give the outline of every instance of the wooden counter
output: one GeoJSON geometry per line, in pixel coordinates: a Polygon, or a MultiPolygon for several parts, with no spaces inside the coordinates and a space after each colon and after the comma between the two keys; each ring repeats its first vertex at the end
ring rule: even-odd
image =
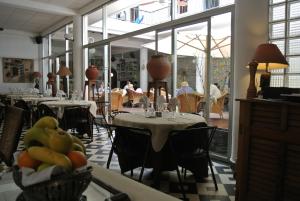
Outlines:
{"type": "Polygon", "coordinates": [[[239,99],[240,103],[240,115],[238,141],[238,156],[236,168],[237,183],[236,188],[236,200],[241,201],[300,201],[300,103],[271,100],[255,99],[251,100],[239,99]]]}

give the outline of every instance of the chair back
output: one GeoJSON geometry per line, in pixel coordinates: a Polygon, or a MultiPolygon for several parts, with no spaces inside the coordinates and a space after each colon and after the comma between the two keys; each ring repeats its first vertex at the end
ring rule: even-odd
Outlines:
{"type": "Polygon", "coordinates": [[[180,155],[184,154],[185,155],[191,154],[192,155],[196,153],[207,153],[207,155],[209,151],[209,147],[216,130],[216,127],[206,126],[204,127],[197,127],[189,128],[182,130],[175,130],[171,131],[170,136],[170,142],[171,148],[173,152],[180,156],[180,155]]]}
{"type": "Polygon", "coordinates": [[[198,106],[200,102],[203,97],[197,94],[193,93],[185,93],[178,95],[177,98],[179,102],[180,108],[179,106],[179,110],[180,112],[193,113],[197,113],[198,111],[198,106]]]}
{"type": "Polygon", "coordinates": [[[145,156],[149,153],[151,142],[151,131],[148,129],[143,129],[130,127],[110,125],[111,130],[115,130],[115,136],[113,142],[113,148],[114,152],[118,155],[120,166],[123,172],[141,166],[144,162],[145,156]]]}
{"type": "Polygon", "coordinates": [[[128,95],[128,99],[132,104],[133,105],[137,104],[138,103],[139,103],[140,98],[145,94],[141,93],[137,93],[136,91],[130,89],[126,89],[128,95]]]}
{"type": "Polygon", "coordinates": [[[9,106],[8,105],[5,109],[5,114],[4,121],[3,130],[2,134],[0,138],[0,159],[4,161],[7,166],[11,166],[13,162],[13,153],[16,151],[21,134],[23,125],[24,114],[24,110],[20,108],[9,106]]]}
{"type": "Polygon", "coordinates": [[[37,106],[37,113],[38,113],[37,117],[38,115],[37,119],[39,119],[45,116],[51,116],[56,118],[56,114],[53,112],[51,108],[46,105],[45,105],[41,103],[40,102],[37,106]]]}
{"type": "Polygon", "coordinates": [[[117,111],[122,110],[123,106],[122,103],[123,105],[123,98],[121,93],[117,92],[112,92],[111,95],[111,110],[113,111],[117,111]]]}
{"type": "Polygon", "coordinates": [[[215,103],[214,100],[211,104],[211,112],[213,113],[217,113],[219,114],[221,118],[223,118],[223,114],[224,106],[225,99],[228,93],[224,93],[223,95],[216,99],[218,100],[215,103]]]}

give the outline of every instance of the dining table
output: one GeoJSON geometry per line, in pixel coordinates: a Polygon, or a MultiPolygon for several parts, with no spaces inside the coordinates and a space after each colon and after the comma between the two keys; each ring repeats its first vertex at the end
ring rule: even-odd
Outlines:
{"type": "Polygon", "coordinates": [[[115,116],[113,120],[114,125],[131,127],[140,128],[145,128],[150,130],[152,134],[151,139],[152,147],[155,152],[159,152],[164,146],[168,138],[170,131],[175,129],[177,130],[184,129],[197,123],[203,122],[206,123],[205,118],[199,115],[188,113],[180,113],[164,112],[161,117],[147,117],[144,112],[136,112],[134,113],[121,113],[115,116]]]}
{"type": "MultiPolygon", "coordinates": [[[[82,195],[86,195],[87,201],[104,201],[108,200],[129,201],[154,201],[166,201],[164,200],[173,201],[180,201],[177,198],[161,192],[143,184],[137,182],[118,173],[104,168],[94,163],[90,162],[87,164],[92,167],[92,181],[82,195]],[[119,199],[122,198],[126,198],[125,195],[130,199],[119,199]]],[[[7,201],[15,201],[19,199],[17,198],[22,191],[14,182],[12,178],[12,172],[7,172],[2,175],[2,179],[0,181],[0,200],[7,201]]]]}
{"type": "Polygon", "coordinates": [[[65,107],[76,106],[85,107],[89,107],[89,110],[92,115],[92,116],[96,117],[97,110],[97,106],[95,102],[95,101],[77,100],[58,100],[56,101],[46,101],[41,103],[45,105],[46,105],[50,108],[55,110],[56,113],[58,118],[62,118],[64,113],[64,109],[65,107]]]}
{"type": "MultiPolygon", "coordinates": [[[[113,125],[130,127],[146,129],[150,130],[152,134],[151,139],[152,148],[150,152],[150,155],[146,164],[146,168],[153,168],[153,187],[159,187],[160,183],[160,173],[164,171],[170,171],[174,170],[174,163],[172,155],[173,154],[170,148],[168,139],[169,137],[169,133],[173,130],[180,130],[199,123],[204,123],[206,126],[206,122],[205,118],[199,115],[188,113],[184,113],[168,112],[162,113],[162,117],[149,117],[142,112],[137,112],[133,113],[120,113],[114,117],[112,123],[113,125]]],[[[197,163],[197,170],[194,175],[200,179],[208,176],[208,165],[207,160],[203,160],[199,166],[197,163]]],[[[115,133],[118,135],[123,133],[115,133]]]]}

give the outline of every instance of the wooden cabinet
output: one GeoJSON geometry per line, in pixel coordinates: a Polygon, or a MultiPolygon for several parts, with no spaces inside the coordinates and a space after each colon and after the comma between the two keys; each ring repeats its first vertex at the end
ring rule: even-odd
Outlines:
{"type": "Polygon", "coordinates": [[[291,102],[260,100],[253,100],[240,100],[240,115],[238,139],[238,155],[236,167],[236,201],[300,201],[300,104],[291,102]]]}

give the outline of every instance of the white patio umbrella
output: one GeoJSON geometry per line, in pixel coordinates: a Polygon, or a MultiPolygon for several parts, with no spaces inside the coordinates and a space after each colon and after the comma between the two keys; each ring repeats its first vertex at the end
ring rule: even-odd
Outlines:
{"type": "MultiPolygon", "coordinates": [[[[195,31],[182,31],[177,34],[177,55],[193,56],[198,57],[204,57],[207,50],[206,44],[207,36],[199,34],[195,31]]],[[[211,56],[219,58],[226,58],[230,57],[230,42],[231,36],[213,36],[212,34],[211,41],[211,56]]],[[[171,46],[170,42],[171,40],[171,36],[167,36],[158,40],[158,51],[167,54],[171,54],[171,46]]],[[[155,50],[155,42],[151,42],[143,45],[144,47],[155,50]]]]}

